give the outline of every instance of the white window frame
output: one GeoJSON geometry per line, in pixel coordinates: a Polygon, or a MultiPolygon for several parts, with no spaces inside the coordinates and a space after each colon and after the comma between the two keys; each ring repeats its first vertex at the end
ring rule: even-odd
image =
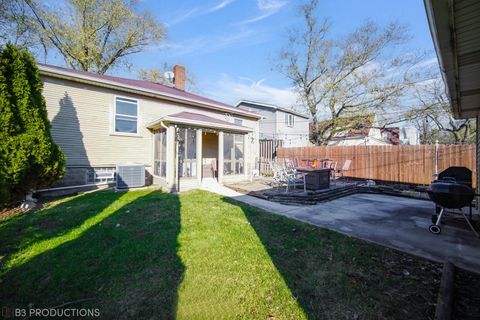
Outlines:
{"type": "MultiPolygon", "coordinates": [[[[240,145],[242,146],[241,151],[242,149],[242,157],[237,160],[234,156],[233,163],[232,162],[231,158],[226,160],[225,156],[223,160],[224,166],[224,173],[222,173],[226,176],[237,176],[244,175],[246,172],[246,166],[245,168],[246,162],[245,154],[246,147],[245,134],[230,132],[224,132],[224,136],[226,134],[233,135],[233,140],[232,138],[233,146],[234,147],[240,145]],[[230,169],[233,166],[236,170],[236,163],[240,163],[242,167],[242,173],[228,173],[225,171],[227,167],[225,163],[230,163],[230,169]],[[239,137],[242,139],[237,139],[237,137],[239,137]]],[[[226,142],[224,138],[224,140],[224,152],[225,150],[225,144],[226,142]]]]}
{"type": "Polygon", "coordinates": [[[153,158],[152,156],[153,166],[152,175],[157,178],[163,179],[165,182],[167,178],[167,170],[166,168],[165,176],[157,175],[155,171],[156,165],[155,161],[162,161],[160,160],[156,160],[156,153],[155,151],[156,139],[155,135],[157,130],[159,131],[164,130],[165,132],[165,161],[167,164],[168,160],[168,154],[169,156],[168,147],[168,142],[167,137],[168,133],[168,129],[165,128],[159,129],[153,131],[153,140],[152,138],[153,144],[152,148],[153,152],[153,158]]]}
{"type": "MultiPolygon", "coordinates": [[[[234,118],[233,121],[234,124],[236,125],[243,126],[243,119],[238,118],[234,118]]],[[[243,135],[235,135],[234,137],[234,141],[237,142],[243,141],[243,135]]]]}
{"type": "MultiPolygon", "coordinates": [[[[140,135],[140,101],[137,99],[125,96],[115,95],[114,96],[114,102],[112,122],[112,135],[127,136],[139,137],[140,135]],[[136,118],[136,133],[122,132],[117,132],[116,129],[116,125],[117,105],[117,99],[123,99],[132,101],[135,101],[137,108],[137,115],[136,117],[128,115],[123,115],[121,116],[136,118]]],[[[129,103],[131,102],[127,102],[125,103],[129,103]]],[[[134,104],[133,102],[131,103],[134,104]]]]}
{"type": "Polygon", "coordinates": [[[285,125],[289,127],[294,127],[294,115],[287,113],[285,113],[285,125]]]}

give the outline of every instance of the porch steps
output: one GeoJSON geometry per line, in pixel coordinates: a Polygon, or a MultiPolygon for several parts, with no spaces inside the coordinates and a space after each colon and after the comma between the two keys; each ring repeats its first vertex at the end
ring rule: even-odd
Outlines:
{"type": "Polygon", "coordinates": [[[180,181],[180,188],[179,186],[180,192],[188,191],[189,190],[198,189],[200,185],[199,184],[197,179],[195,178],[181,178],[180,181]]]}
{"type": "Polygon", "coordinates": [[[313,205],[322,202],[329,201],[358,193],[375,194],[379,194],[413,198],[425,200],[428,200],[428,196],[423,193],[414,193],[400,192],[389,188],[362,186],[353,184],[346,186],[340,187],[323,191],[311,192],[313,191],[294,193],[278,192],[268,191],[263,193],[263,197],[267,197],[267,200],[278,202],[287,205],[313,205]]]}
{"type": "Polygon", "coordinates": [[[265,192],[264,194],[268,199],[268,200],[277,202],[288,205],[313,205],[320,202],[327,201],[339,198],[350,195],[356,193],[356,186],[352,185],[340,187],[323,191],[311,192],[313,191],[307,191],[307,193],[300,192],[298,193],[274,192],[265,192]]]}

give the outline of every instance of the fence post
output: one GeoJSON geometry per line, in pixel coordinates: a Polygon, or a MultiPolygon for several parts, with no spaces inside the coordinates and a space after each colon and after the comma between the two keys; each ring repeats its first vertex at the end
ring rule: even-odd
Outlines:
{"type": "Polygon", "coordinates": [[[435,146],[434,150],[435,150],[434,154],[435,160],[434,159],[435,165],[435,170],[434,179],[436,180],[438,176],[438,158],[439,144],[437,139],[435,142],[435,146]]]}

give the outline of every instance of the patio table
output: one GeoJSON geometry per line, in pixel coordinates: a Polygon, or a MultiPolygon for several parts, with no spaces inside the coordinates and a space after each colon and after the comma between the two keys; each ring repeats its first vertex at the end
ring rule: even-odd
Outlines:
{"type": "Polygon", "coordinates": [[[330,177],[332,169],[328,168],[321,168],[299,167],[301,168],[296,168],[297,172],[306,173],[305,179],[306,183],[306,188],[310,190],[326,189],[330,187],[330,177]]]}

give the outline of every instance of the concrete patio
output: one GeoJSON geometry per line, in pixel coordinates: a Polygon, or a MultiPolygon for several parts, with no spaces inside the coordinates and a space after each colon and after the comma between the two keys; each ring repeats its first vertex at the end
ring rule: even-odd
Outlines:
{"type": "Polygon", "coordinates": [[[357,194],[330,201],[308,206],[289,206],[242,194],[222,186],[211,185],[204,189],[224,195],[274,213],[282,215],[314,225],[327,228],[345,234],[439,262],[450,259],[459,267],[478,272],[480,268],[480,239],[476,238],[470,230],[462,226],[466,222],[462,220],[457,223],[443,225],[441,235],[434,235],[428,231],[428,227],[431,223],[431,216],[434,211],[434,204],[429,201],[383,195],[367,194],[357,194]]]}

